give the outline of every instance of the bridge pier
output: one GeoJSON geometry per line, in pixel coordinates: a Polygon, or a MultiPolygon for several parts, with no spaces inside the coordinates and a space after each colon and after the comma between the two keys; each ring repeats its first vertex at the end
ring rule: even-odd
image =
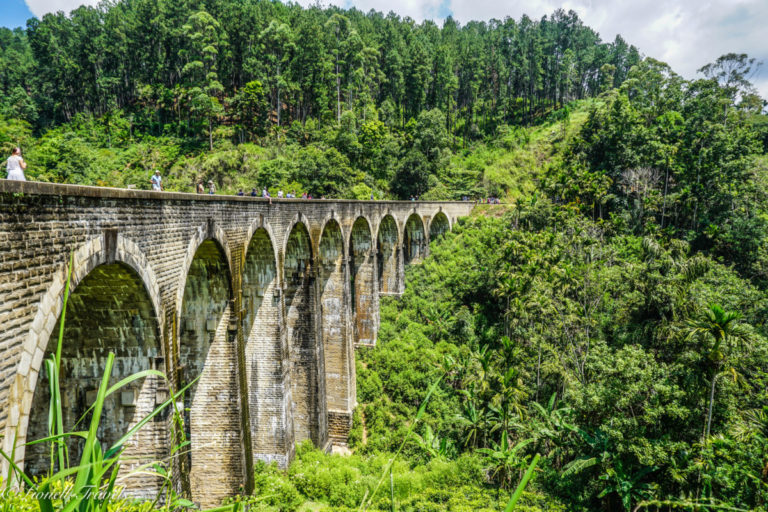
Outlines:
{"type": "MultiPolygon", "coordinates": [[[[375,344],[380,295],[398,295],[404,291],[404,266],[426,256],[428,240],[443,234],[459,216],[468,215],[472,205],[463,203],[272,200],[111,189],[0,180],[0,389],[0,446],[9,455],[15,446],[16,462],[30,474],[42,473],[47,463],[26,443],[47,434],[47,414],[32,418],[33,413],[47,410],[42,360],[54,347],[68,260],[74,250],[71,312],[66,319],[65,345],[71,352],[61,382],[65,401],[76,415],[77,407],[90,405],[92,386],[84,375],[100,376],[107,352],[116,352],[121,362],[116,377],[145,368],[165,369],[169,382],[147,380],[108,407],[101,426],[106,440],[122,435],[134,422],[186,383],[199,379],[184,396],[185,435],[192,441],[189,456],[175,456],[169,463],[181,488],[198,503],[209,506],[251,484],[253,459],[274,461],[284,468],[292,459],[296,443],[308,439],[321,448],[345,444],[356,402],[354,346],[375,344]]],[[[163,459],[182,432],[174,432],[170,413],[146,426],[128,449],[141,458],[163,459]]],[[[143,497],[157,491],[157,480],[150,477],[130,484],[132,493],[143,497]]],[[[2,462],[2,475],[8,475],[8,464],[2,462]]]]}

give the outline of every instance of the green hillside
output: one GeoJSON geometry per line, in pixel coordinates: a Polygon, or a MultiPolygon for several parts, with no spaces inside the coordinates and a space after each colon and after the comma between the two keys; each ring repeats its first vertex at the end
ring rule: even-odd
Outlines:
{"type": "MultiPolygon", "coordinates": [[[[288,471],[259,464],[254,495],[232,498],[261,511],[359,510],[444,511],[503,510],[537,454],[541,458],[515,510],[687,510],[762,511],[768,502],[768,115],[749,78],[757,63],[744,54],[726,54],[689,81],[618,39],[606,44],[571,12],[556,11],[551,17],[436,25],[379,13],[268,2],[132,0],[36,19],[23,31],[0,30],[0,69],[14,69],[0,78],[0,148],[23,146],[29,179],[147,189],[152,171],[160,169],[168,190],[192,191],[197,180],[214,180],[220,194],[265,187],[329,198],[502,199],[502,204],[481,204],[448,235],[432,243],[430,257],[408,269],[404,297],[383,299],[378,346],[357,352],[358,407],[347,457],[326,455],[304,444],[288,471]]],[[[0,508],[37,510],[30,500],[0,494],[0,508]]]]}

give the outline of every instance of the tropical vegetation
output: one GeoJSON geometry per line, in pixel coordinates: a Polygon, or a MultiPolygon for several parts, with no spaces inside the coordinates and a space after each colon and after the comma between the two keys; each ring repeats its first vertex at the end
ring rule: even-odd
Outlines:
{"type": "MultiPolygon", "coordinates": [[[[404,297],[383,299],[377,347],[357,352],[358,405],[347,457],[330,456],[303,444],[287,471],[259,463],[253,496],[232,497],[232,503],[258,510],[510,510],[764,510],[768,505],[768,131],[765,103],[748,80],[758,63],[744,54],[728,54],[703,67],[698,78],[685,80],[664,63],[641,55],[619,37],[606,44],[571,12],[558,11],[545,18],[437,24],[358,10],[266,2],[124,0],[30,21],[26,30],[0,30],[0,78],[0,146],[23,146],[32,178],[45,181],[149,188],[149,171],[161,168],[169,189],[190,191],[197,179],[213,179],[226,194],[253,187],[310,193],[316,197],[461,199],[497,196],[506,204],[482,205],[430,248],[430,257],[408,269],[404,297]]],[[[22,495],[13,495],[0,506],[21,507],[22,495]]]]}

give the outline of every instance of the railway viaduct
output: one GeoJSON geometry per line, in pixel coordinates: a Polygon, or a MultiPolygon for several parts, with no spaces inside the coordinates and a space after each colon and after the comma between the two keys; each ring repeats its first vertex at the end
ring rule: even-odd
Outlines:
{"type": "MultiPolygon", "coordinates": [[[[44,472],[50,465],[45,445],[24,445],[47,435],[49,388],[42,361],[56,347],[68,261],[73,254],[72,288],[66,312],[61,372],[65,429],[70,430],[92,402],[109,352],[116,354],[112,382],[150,367],[165,372],[169,380],[148,377],[108,399],[99,433],[107,446],[168,397],[170,392],[198,379],[184,395],[183,414],[191,449],[185,457],[183,481],[196,503],[211,507],[248,484],[255,459],[289,463],[297,443],[308,439],[321,449],[345,444],[356,405],[354,347],[376,344],[379,297],[403,293],[404,267],[427,256],[430,241],[451,229],[458,218],[470,214],[471,203],[435,202],[281,200],[142,191],[0,180],[0,437],[0,445],[8,454],[16,441],[16,459],[30,475],[44,472]]],[[[145,425],[126,448],[124,475],[144,463],[169,457],[173,426],[168,413],[145,425]]],[[[150,497],[157,492],[159,480],[150,476],[129,476],[124,482],[134,495],[150,497]]],[[[71,458],[79,457],[77,444],[70,446],[71,458]]]]}

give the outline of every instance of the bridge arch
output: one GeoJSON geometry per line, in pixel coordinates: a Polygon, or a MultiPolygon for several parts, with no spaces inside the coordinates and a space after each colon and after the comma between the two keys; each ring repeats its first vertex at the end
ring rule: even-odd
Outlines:
{"type": "Polygon", "coordinates": [[[230,261],[224,233],[209,224],[207,229],[198,229],[189,246],[195,249],[188,264],[180,294],[177,334],[177,362],[174,367],[179,368],[180,388],[199,378],[184,395],[186,434],[194,447],[185,462],[193,500],[205,507],[216,505],[224,498],[237,492],[243,478],[240,412],[237,375],[236,330],[230,327],[235,317],[232,302],[233,297],[230,261]]]}
{"type": "Polygon", "coordinates": [[[352,226],[348,243],[349,251],[349,261],[351,308],[354,316],[353,327],[353,339],[356,344],[373,345],[376,339],[378,302],[377,283],[375,278],[374,257],[374,243],[370,221],[363,216],[358,216],[352,226]]]}
{"type": "Polygon", "coordinates": [[[451,224],[449,218],[439,209],[430,219],[428,228],[429,230],[429,242],[433,241],[443,236],[447,232],[451,231],[451,224]]]}
{"type": "Polygon", "coordinates": [[[400,272],[399,273],[400,241],[399,232],[397,223],[392,215],[388,213],[380,220],[378,227],[377,235],[378,287],[380,293],[385,294],[395,294],[399,292],[400,272]]]}
{"type": "Polygon", "coordinates": [[[176,291],[176,315],[177,319],[181,319],[181,313],[183,298],[185,292],[188,275],[193,261],[201,244],[207,240],[215,241],[218,246],[224,255],[227,266],[228,276],[231,276],[232,260],[229,242],[225,232],[218,226],[211,222],[200,225],[195,229],[186,249],[184,259],[181,266],[182,270],[177,282],[176,291]]]}
{"type": "Polygon", "coordinates": [[[315,257],[307,224],[298,219],[291,225],[285,244],[283,255],[283,277],[286,337],[291,361],[291,387],[294,439],[297,443],[310,438],[317,446],[324,446],[327,435],[323,346],[322,340],[318,340],[317,325],[317,299],[315,257]]]}
{"type": "Polygon", "coordinates": [[[425,233],[424,224],[420,216],[413,212],[407,219],[403,231],[403,254],[404,264],[408,264],[420,262],[426,256],[426,247],[427,241],[425,233]]]}
{"type": "Polygon", "coordinates": [[[354,351],[347,332],[348,322],[347,313],[348,307],[345,240],[340,224],[332,217],[324,225],[319,244],[318,257],[318,275],[320,299],[320,331],[322,335],[325,367],[325,382],[329,435],[332,441],[345,444],[348,436],[345,419],[349,416],[354,403],[354,351]]]}
{"type": "MultiPolygon", "coordinates": [[[[60,383],[64,404],[64,428],[71,432],[75,422],[93,401],[102,377],[103,362],[111,350],[117,356],[110,380],[112,384],[134,372],[152,368],[163,370],[162,358],[160,297],[155,273],[137,244],[112,229],[82,244],[73,255],[71,284],[64,333],[60,383]]],[[[40,303],[32,328],[25,342],[24,353],[10,397],[11,413],[5,441],[12,441],[17,430],[17,463],[27,459],[27,473],[40,474],[50,469],[46,444],[33,445],[24,450],[24,442],[48,436],[49,379],[41,370],[43,357],[55,351],[59,328],[68,264],[62,264],[40,303]]],[[[100,431],[103,440],[110,444],[120,438],[129,428],[154,409],[156,392],[168,391],[165,380],[152,376],[138,381],[107,399],[100,431]]],[[[168,434],[165,422],[155,421],[145,426],[126,444],[126,453],[135,459],[120,470],[124,476],[137,465],[164,457],[168,449],[168,434]]],[[[151,498],[159,489],[159,482],[153,477],[132,477],[127,481],[132,495],[151,498]]],[[[81,447],[72,441],[69,454],[75,459],[81,447]]]]}
{"type": "Polygon", "coordinates": [[[291,438],[286,434],[289,429],[284,397],[291,395],[286,391],[289,386],[283,366],[283,348],[280,337],[280,327],[282,320],[278,271],[278,255],[271,228],[268,223],[260,221],[249,229],[246,243],[242,274],[242,301],[244,312],[242,327],[245,341],[245,363],[249,405],[251,438],[254,457],[269,460],[277,460],[283,465],[287,464],[286,455],[291,438]]]}
{"type": "Polygon", "coordinates": [[[266,232],[266,236],[269,238],[271,247],[272,247],[274,260],[276,265],[279,260],[279,256],[278,245],[275,243],[277,239],[275,235],[275,231],[271,224],[264,219],[263,215],[260,215],[258,219],[254,220],[250,225],[245,237],[246,247],[245,245],[244,262],[248,255],[248,251],[252,248],[250,244],[255,233],[259,230],[263,230],[266,232]]]}

